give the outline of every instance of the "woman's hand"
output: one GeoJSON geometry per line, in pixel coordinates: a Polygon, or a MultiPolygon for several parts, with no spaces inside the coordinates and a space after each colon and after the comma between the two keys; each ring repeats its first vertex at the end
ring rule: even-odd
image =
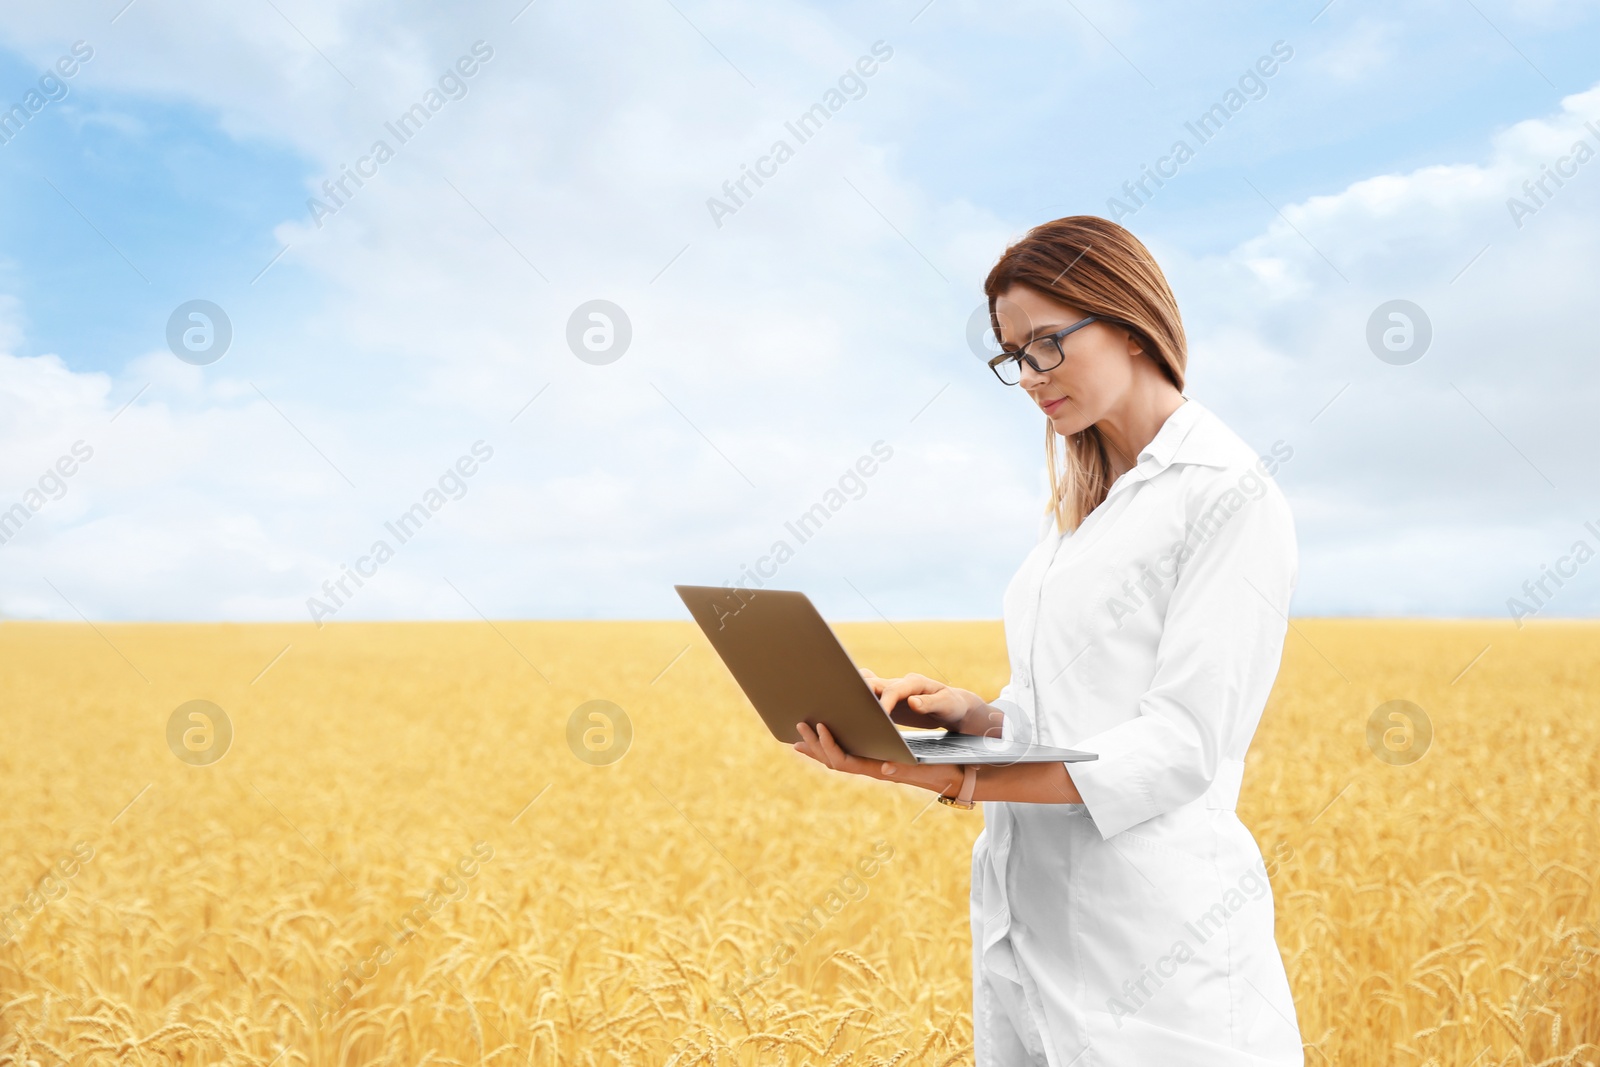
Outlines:
{"type": "Polygon", "coordinates": [[[948,765],[901,764],[867,759],[843,752],[824,723],[814,727],[803,722],[796,725],[802,740],[794,745],[795,749],[833,770],[884,780],[902,782],[954,796],[959,790],[963,774],[958,768],[948,765]]]}
{"type": "MultiPolygon", "coordinates": [[[[964,775],[962,769],[951,765],[899,764],[866,759],[848,754],[841,749],[824,724],[813,727],[803,722],[796,725],[802,740],[794,745],[796,750],[837,771],[918,786],[947,796],[958,796],[964,775]]],[[[1040,804],[1070,803],[1079,804],[1084,802],[1064,763],[1048,762],[982,767],[972,799],[980,801],[1005,801],[1040,804]]]]}
{"type": "Polygon", "coordinates": [[[903,725],[926,728],[943,728],[957,732],[999,735],[998,729],[1002,716],[976,693],[950,686],[915,673],[893,679],[881,678],[865,667],[860,672],[892,720],[903,725]],[[903,699],[906,707],[897,708],[903,699]]]}

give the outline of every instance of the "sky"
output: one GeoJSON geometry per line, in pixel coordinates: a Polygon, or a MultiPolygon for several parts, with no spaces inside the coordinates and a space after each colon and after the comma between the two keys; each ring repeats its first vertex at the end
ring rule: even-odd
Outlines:
{"type": "Polygon", "coordinates": [[[1261,453],[1290,449],[1276,476],[1294,511],[1301,560],[1294,614],[1511,618],[1527,583],[1561,570],[1528,618],[1592,617],[1600,605],[1600,472],[1593,461],[1600,375],[1593,311],[1600,238],[1600,3],[1561,0],[1176,4],[938,0],[871,4],[678,0],[424,4],[69,0],[0,12],[0,513],[0,618],[111,621],[688,617],[672,584],[727,584],[781,539],[795,550],[768,585],[805,590],[830,619],[999,618],[1002,591],[1037,536],[1046,487],[1041,413],[990,375],[970,329],[988,267],[1032,225],[1076,213],[1115,218],[1149,246],[1176,293],[1190,344],[1187,390],[1261,453]],[[1417,328],[1399,355],[1380,340],[1394,306],[1417,328]],[[789,525],[820,502],[832,516],[802,543],[789,525]],[[1191,127],[1219,102],[1229,118],[1203,142],[1191,127]],[[324,589],[354,568],[367,575],[335,603],[324,589]],[[1133,197],[1125,189],[1158,166],[1171,176],[1133,197]],[[828,120],[795,126],[818,103],[828,120]]]}

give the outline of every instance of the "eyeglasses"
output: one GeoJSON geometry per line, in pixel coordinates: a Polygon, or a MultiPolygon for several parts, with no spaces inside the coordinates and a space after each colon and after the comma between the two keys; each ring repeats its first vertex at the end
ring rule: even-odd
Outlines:
{"type": "Polygon", "coordinates": [[[1036,372],[1043,373],[1058,367],[1065,358],[1060,342],[1062,338],[1091,323],[1100,320],[1100,316],[1090,315],[1054,333],[1033,339],[1018,349],[1003,351],[988,361],[988,366],[1004,385],[1019,385],[1021,378],[1021,361],[1025,359],[1036,372]]]}

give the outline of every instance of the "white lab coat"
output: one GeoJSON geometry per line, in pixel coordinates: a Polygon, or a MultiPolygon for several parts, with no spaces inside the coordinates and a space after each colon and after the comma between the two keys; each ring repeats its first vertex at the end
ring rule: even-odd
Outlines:
{"type": "Polygon", "coordinates": [[[996,702],[1009,701],[1003,736],[1097,752],[1098,761],[1068,765],[1084,804],[983,803],[985,827],[974,845],[971,892],[976,1063],[981,1067],[1304,1065],[1295,1009],[1274,934],[1273,902],[1260,849],[1234,812],[1248,747],[1278,670],[1298,561],[1292,516],[1280,489],[1262,472],[1272,469],[1210,411],[1188,398],[1076,531],[1058,536],[1051,518],[1004,594],[1004,625],[1012,675],[996,702]]]}

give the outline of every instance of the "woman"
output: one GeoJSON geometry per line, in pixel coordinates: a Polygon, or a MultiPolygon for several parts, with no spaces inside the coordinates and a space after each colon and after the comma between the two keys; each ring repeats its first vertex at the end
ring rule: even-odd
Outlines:
{"type": "Polygon", "coordinates": [[[1292,514],[1269,474],[1277,463],[1258,457],[1210,411],[1183,394],[1187,346],[1174,296],[1146,247],[1123,228],[1098,217],[1076,216],[1041,225],[1006,250],[984,283],[1000,351],[989,366],[1044,411],[1051,497],[1039,539],[1004,593],[1004,622],[1012,677],[995,702],[915,674],[890,680],[862,670],[886,710],[908,701],[897,722],[1094,751],[1096,761],[968,768],[880,763],[845,754],[824,727],[801,723],[797,750],[833,769],[984,801],[985,828],[974,845],[971,892],[976,1063],[980,1065],[1303,1065],[1303,1050],[1285,969],[1274,939],[1272,898],[1259,848],[1234,811],[1248,747],[1277,673],[1298,562],[1292,514]],[[1065,439],[1065,464],[1057,461],[1055,438],[1065,439]]]}

